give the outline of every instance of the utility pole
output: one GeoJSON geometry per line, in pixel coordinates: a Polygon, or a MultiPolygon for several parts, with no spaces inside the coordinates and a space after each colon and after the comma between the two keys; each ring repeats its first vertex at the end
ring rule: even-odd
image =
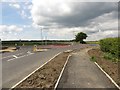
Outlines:
{"type": "Polygon", "coordinates": [[[47,36],[45,37],[46,41],[46,46],[47,44],[47,36]]]}
{"type": "Polygon", "coordinates": [[[75,36],[75,31],[71,31],[73,32],[73,41],[75,36]]]}
{"type": "Polygon", "coordinates": [[[42,30],[42,26],[41,28],[41,45],[43,45],[43,41],[42,30]]]}
{"type": "Polygon", "coordinates": [[[19,39],[19,45],[22,46],[21,39],[19,39]]]}
{"type": "Polygon", "coordinates": [[[2,40],[0,38],[0,51],[2,48],[2,40]]]}

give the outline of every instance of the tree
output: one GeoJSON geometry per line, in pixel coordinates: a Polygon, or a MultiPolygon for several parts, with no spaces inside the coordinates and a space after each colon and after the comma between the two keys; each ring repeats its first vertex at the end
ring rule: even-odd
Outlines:
{"type": "Polygon", "coordinates": [[[87,38],[87,34],[82,32],[79,32],[75,37],[75,41],[78,42],[83,43],[81,44],[87,43],[82,40],[87,38]]]}

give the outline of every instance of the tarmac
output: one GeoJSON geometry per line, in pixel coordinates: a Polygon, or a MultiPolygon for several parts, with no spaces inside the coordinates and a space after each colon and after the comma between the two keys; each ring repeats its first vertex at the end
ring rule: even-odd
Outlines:
{"type": "Polygon", "coordinates": [[[47,51],[39,52],[33,52],[33,46],[24,46],[20,48],[21,49],[14,52],[10,52],[2,53],[1,59],[0,60],[2,64],[2,88],[9,88],[13,86],[25,77],[30,73],[45,63],[51,58],[58,53],[61,52],[68,50],[73,50],[84,48],[90,45],[79,45],[63,46],[48,45],[46,46],[39,46],[39,48],[49,49],[47,51]]]}
{"type": "Polygon", "coordinates": [[[79,51],[81,52],[73,53],[72,55],[68,62],[66,67],[61,78],[57,87],[57,90],[66,89],[66,88],[71,89],[75,88],[73,89],[77,90],[76,89],[88,88],[87,89],[93,88],[91,89],[96,88],[102,89],[101,88],[105,90],[107,89],[108,90],[111,88],[116,90],[116,88],[112,82],[111,84],[111,82],[105,75],[93,62],[89,60],[89,56],[86,52],[88,49],[84,50],[79,51]]]}

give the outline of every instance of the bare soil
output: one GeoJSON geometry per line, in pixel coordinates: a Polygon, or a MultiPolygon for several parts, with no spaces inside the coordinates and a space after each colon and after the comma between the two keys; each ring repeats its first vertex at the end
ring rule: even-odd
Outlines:
{"type": "Polygon", "coordinates": [[[88,51],[88,53],[92,58],[92,56],[96,57],[96,61],[109,75],[114,79],[112,80],[116,80],[115,81],[120,87],[120,78],[119,76],[120,74],[119,72],[120,68],[119,64],[120,66],[119,62],[120,63],[119,61],[118,63],[112,62],[112,60],[108,60],[103,57],[103,53],[100,49],[96,48],[98,49],[92,49],[88,51]]]}
{"type": "Polygon", "coordinates": [[[24,81],[21,83],[15,88],[14,89],[14,90],[22,88],[39,88],[40,90],[44,90],[48,88],[51,90],[53,90],[55,84],[57,80],[64,65],[66,61],[68,56],[70,53],[66,52],[64,52],[62,53],[48,63],[33,74],[24,81]]]}

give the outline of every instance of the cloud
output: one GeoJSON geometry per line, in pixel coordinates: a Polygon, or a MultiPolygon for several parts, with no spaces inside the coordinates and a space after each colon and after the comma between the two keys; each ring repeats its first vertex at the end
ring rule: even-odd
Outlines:
{"type": "Polygon", "coordinates": [[[47,0],[42,1],[40,0],[40,3],[38,3],[38,0],[33,0],[33,6],[31,12],[33,20],[33,22],[39,25],[50,25],[55,23],[61,25],[65,27],[74,27],[85,26],[89,25],[90,21],[91,20],[107,13],[111,13],[113,11],[117,11],[117,8],[115,3],[101,3],[103,2],[98,3],[94,2],[92,3],[88,2],[90,3],[84,2],[86,3],[74,2],[67,2],[66,0],[66,2],[59,0],[56,1],[56,0],[52,2],[50,2],[47,0]]]}
{"type": "Polygon", "coordinates": [[[8,5],[17,9],[20,9],[20,5],[15,3],[11,3],[8,5]]]}
{"type": "Polygon", "coordinates": [[[31,0],[1,0],[1,2],[31,2],[31,0]]]}
{"type": "MultiPolygon", "coordinates": [[[[96,0],[98,1],[94,0],[75,0],[73,1],[75,2],[108,2],[108,0],[96,0]]],[[[31,2],[33,0],[0,0],[3,2],[31,2]]],[[[109,2],[119,2],[119,0],[109,0],[109,2]]],[[[68,1],[72,1],[74,0],[71,0],[68,1]]]]}
{"type": "Polygon", "coordinates": [[[19,32],[23,30],[22,28],[15,25],[0,25],[0,32],[3,33],[13,33],[11,32],[15,33],[13,32],[19,32]]]}
{"type": "MultiPolygon", "coordinates": [[[[28,20],[28,21],[32,19],[31,26],[23,25],[23,29],[26,30],[31,28],[33,31],[36,30],[35,33],[38,29],[38,31],[42,29],[43,31],[43,35],[44,37],[47,36],[49,40],[50,39],[73,39],[74,35],[79,32],[83,32],[87,33],[89,37],[88,36],[87,40],[98,40],[102,38],[109,37],[116,37],[118,32],[118,6],[117,2],[76,2],[72,0],[51,0],[53,1],[45,0],[32,0],[32,3],[27,2],[23,4],[24,3],[15,3],[14,2],[11,6],[17,8],[19,8],[17,5],[12,5],[14,4],[16,4],[20,5],[20,6],[20,9],[18,11],[21,16],[26,20],[28,20]]],[[[7,32],[14,32],[14,30],[11,30],[9,27],[13,25],[5,25],[4,28],[5,28],[4,31],[7,32]]],[[[22,29],[22,27],[15,26],[17,27],[22,29]]],[[[35,34],[34,37],[36,36],[35,34]]]]}
{"type": "Polygon", "coordinates": [[[47,28],[49,31],[49,36],[51,36],[51,38],[54,34],[54,38],[63,38],[63,40],[66,36],[67,35],[70,40],[73,36],[72,33],[74,32],[72,31],[80,32],[84,32],[88,34],[89,38],[86,39],[89,40],[93,40],[111,36],[117,36],[118,26],[118,4],[114,2],[75,2],[71,1],[55,0],[51,2],[48,0],[43,0],[45,1],[39,0],[41,2],[39,3],[38,4],[38,0],[33,0],[32,3],[33,3],[31,11],[31,13],[33,21],[33,25],[37,27],[42,26],[47,27],[47,28]],[[97,38],[95,38],[91,37],[93,36],[97,38]],[[103,35],[98,35],[101,34],[103,35]],[[70,35],[71,37],[68,36],[70,35]],[[66,34],[67,33],[69,34],[66,34]]]}
{"type": "Polygon", "coordinates": [[[20,15],[23,17],[21,18],[26,18],[27,16],[27,15],[24,10],[21,10],[20,15]]]}
{"type": "Polygon", "coordinates": [[[23,31],[23,28],[19,27],[15,25],[0,25],[0,38],[3,40],[10,40],[14,39],[12,40],[18,39],[19,35],[19,33],[23,31]]]}

